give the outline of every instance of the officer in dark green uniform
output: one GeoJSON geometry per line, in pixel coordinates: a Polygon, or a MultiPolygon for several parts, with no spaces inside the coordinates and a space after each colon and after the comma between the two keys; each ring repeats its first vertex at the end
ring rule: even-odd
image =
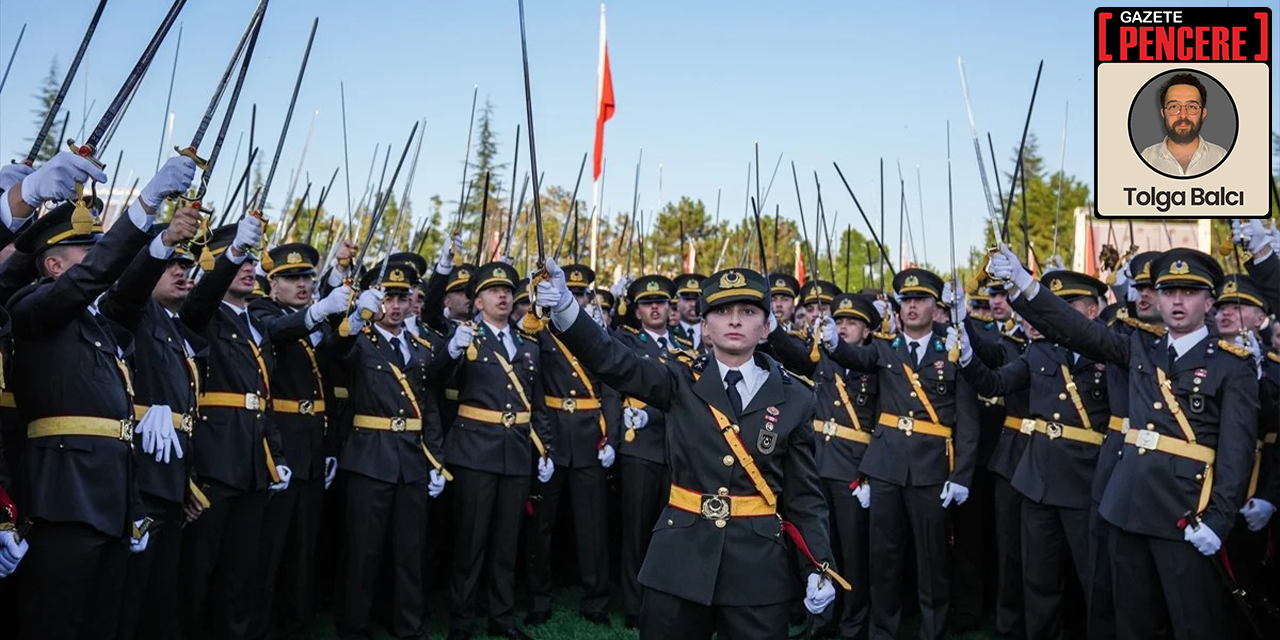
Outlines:
{"type": "MultiPolygon", "coordinates": [[[[658,517],[669,498],[670,476],[666,453],[666,413],[628,395],[624,400],[622,441],[618,449],[622,540],[620,571],[626,627],[638,627],[643,594],[638,578],[658,517]]],[[[613,335],[615,341],[631,349],[642,357],[664,363],[682,349],[691,348],[691,343],[680,341],[668,327],[675,284],[663,275],[645,275],[630,284],[626,293],[628,318],[619,318],[620,325],[613,335]]]]}
{"type": "MultiPolygon", "coordinates": [[[[866,623],[869,599],[868,538],[869,511],[858,498],[868,498],[870,490],[859,469],[876,422],[878,402],[878,378],[875,371],[848,370],[834,362],[826,350],[817,350],[818,362],[813,361],[813,343],[786,331],[779,325],[769,334],[769,343],[779,362],[789,369],[811,377],[816,397],[816,417],[812,427],[818,437],[816,459],[823,490],[831,516],[832,539],[838,542],[837,558],[853,588],[842,600],[840,617],[818,631],[833,630],[842,638],[859,638],[866,623]]],[[[840,294],[833,299],[832,312],[841,340],[852,345],[867,345],[882,321],[871,297],[855,294],[840,294]]]]}
{"type": "Polygon", "coordinates": [[[907,543],[914,540],[922,638],[942,638],[948,631],[948,604],[950,595],[948,508],[967,500],[974,473],[978,448],[977,397],[948,358],[943,325],[935,325],[932,316],[943,287],[942,279],[927,270],[913,268],[900,271],[892,282],[901,304],[901,334],[880,335],[867,346],[852,346],[837,341],[834,322],[824,321],[821,336],[837,363],[854,370],[878,372],[880,412],[870,445],[859,469],[870,481],[871,638],[894,638],[901,622],[901,581],[907,558],[907,543]]]}
{"type": "MultiPolygon", "coordinates": [[[[993,371],[974,356],[967,334],[959,338],[963,373],[981,396],[1003,396],[1028,389],[1031,396],[1026,428],[1032,432],[1012,479],[1012,486],[1025,498],[1022,502],[1022,559],[1027,636],[1031,638],[1062,637],[1066,622],[1062,598],[1069,581],[1063,570],[1071,561],[1081,586],[1091,583],[1088,571],[1089,515],[1092,475],[1110,416],[1105,377],[1106,365],[1045,340],[1035,340],[1021,357],[993,371]]],[[[1060,270],[1043,275],[1040,283],[1091,321],[1097,321],[1107,285],[1086,274],[1060,270]]]]}
{"type": "Polygon", "coordinates": [[[1119,460],[1103,494],[1099,515],[1115,526],[1110,541],[1118,637],[1154,637],[1171,634],[1178,638],[1217,637],[1230,629],[1225,590],[1213,563],[1244,502],[1255,445],[1258,403],[1256,366],[1248,352],[1211,334],[1204,320],[1223,281],[1222,269],[1212,257],[1191,249],[1174,249],[1163,253],[1149,265],[1167,335],[1151,339],[1144,331],[1123,338],[1071,311],[1067,302],[1046,294],[1004,246],[988,268],[993,276],[1012,281],[1024,294],[1015,304],[1035,325],[1050,328],[1054,339],[1088,357],[1128,367],[1129,422],[1119,460]]]}
{"type": "Polygon", "coordinates": [[[575,302],[554,259],[546,261],[547,281],[538,285],[535,301],[551,312],[554,330],[589,370],[620,391],[665,411],[676,428],[667,431],[672,477],[670,502],[659,518],[639,579],[646,588],[639,627],[642,637],[667,638],[777,638],[786,636],[790,604],[797,595],[801,577],[806,583],[805,604],[814,615],[824,610],[836,598],[832,580],[844,581],[832,570],[827,511],[814,459],[814,398],[808,386],[795,380],[772,359],[754,350],[769,331],[768,284],[763,276],[745,269],[727,269],[704,280],[699,305],[703,319],[701,337],[714,347],[714,353],[659,364],[610,339],[575,302]],[[808,542],[800,577],[793,573],[791,550],[785,541],[793,535],[808,542]]]}

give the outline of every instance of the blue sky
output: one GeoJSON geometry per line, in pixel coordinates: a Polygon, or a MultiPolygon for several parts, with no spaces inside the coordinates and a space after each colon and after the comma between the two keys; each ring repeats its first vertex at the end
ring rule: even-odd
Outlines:
{"type": "MultiPolygon", "coordinates": [[[[1038,60],[1046,61],[1031,126],[1051,170],[1057,170],[1065,103],[1071,102],[1065,170],[1092,181],[1092,3],[801,2],[630,0],[608,4],[609,44],[618,110],[606,134],[605,211],[629,208],[636,155],[642,146],[641,209],[659,206],[658,163],[665,201],[689,194],[714,208],[717,188],[723,188],[722,216],[742,216],[746,166],[759,140],[764,183],[780,151],[785,157],[769,204],[781,203],[784,215],[796,215],[787,161],[795,160],[807,192],[818,169],[829,212],[862,226],[830,163],[838,160],[870,216],[879,217],[878,159],[885,158],[888,237],[897,243],[897,161],[907,176],[908,208],[919,223],[915,168],[919,164],[933,263],[945,261],[946,187],[945,121],[951,120],[958,253],[979,242],[985,211],[955,60],[964,56],[978,127],[993,134],[1001,167],[1006,169],[1020,134],[1038,60]]],[[[320,16],[319,31],[270,199],[280,204],[315,111],[315,130],[304,169],[319,183],[343,162],[339,81],[346,83],[352,190],[362,189],[376,143],[401,145],[415,119],[426,117],[426,133],[413,196],[419,203],[438,193],[447,201],[457,199],[472,85],[493,102],[502,162],[510,162],[515,127],[525,121],[516,0],[424,1],[273,0],[211,193],[216,202],[224,192],[239,131],[248,129],[250,104],[258,103],[258,143],[270,158],[313,16],[320,16]]],[[[539,164],[548,183],[571,188],[582,153],[591,147],[594,127],[599,2],[580,0],[529,0],[526,6],[539,164]]],[[[96,3],[92,0],[4,0],[0,2],[0,59],[6,61],[22,23],[30,23],[0,103],[0,152],[16,157],[33,131],[32,96],[54,55],[64,70],[96,3]]],[[[186,144],[256,0],[190,0],[180,19],[185,26],[173,98],[174,144],[186,144]]],[[[87,127],[92,128],[171,2],[167,0],[111,0],[67,102],[75,135],[86,103],[95,101],[87,127]]],[[[148,177],[156,162],[177,28],[162,48],[104,160],[124,149],[121,184],[130,171],[148,177]]],[[[526,141],[521,144],[520,174],[529,166],[526,141]]],[[[333,205],[341,207],[341,174],[333,205]]]]}

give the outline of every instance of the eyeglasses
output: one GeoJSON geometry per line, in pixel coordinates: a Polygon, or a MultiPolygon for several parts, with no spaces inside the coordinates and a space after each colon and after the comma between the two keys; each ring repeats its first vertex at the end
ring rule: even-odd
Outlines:
{"type": "Polygon", "coordinates": [[[1168,113],[1174,115],[1179,115],[1184,112],[1188,115],[1194,116],[1199,114],[1201,107],[1199,104],[1191,103],[1184,105],[1173,103],[1163,108],[1168,113]]]}

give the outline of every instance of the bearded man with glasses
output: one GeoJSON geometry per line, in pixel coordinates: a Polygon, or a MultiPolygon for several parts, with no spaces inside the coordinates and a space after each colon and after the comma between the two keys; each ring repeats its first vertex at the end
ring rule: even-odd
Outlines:
{"type": "Polygon", "coordinates": [[[1179,73],[1172,76],[1161,85],[1158,97],[1159,112],[1163,120],[1166,136],[1162,141],[1143,150],[1140,156],[1153,168],[1165,174],[1177,177],[1190,177],[1205,173],[1217,166],[1226,157],[1227,151],[1222,147],[1203,139],[1200,135],[1201,127],[1207,115],[1207,97],[1203,83],[1192,73],[1179,73]]]}

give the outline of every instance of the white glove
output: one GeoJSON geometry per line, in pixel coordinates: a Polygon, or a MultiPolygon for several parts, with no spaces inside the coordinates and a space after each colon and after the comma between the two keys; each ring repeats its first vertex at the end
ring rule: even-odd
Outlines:
{"type": "Polygon", "coordinates": [[[970,340],[966,332],[958,330],[956,326],[952,326],[947,328],[946,349],[949,353],[958,340],[960,351],[959,365],[966,366],[971,362],[973,355],[973,351],[970,340]]]}
{"type": "Polygon", "coordinates": [[[183,458],[184,453],[178,441],[174,427],[170,407],[163,405],[152,405],[145,413],[135,429],[135,434],[142,434],[142,450],[149,455],[154,455],[156,462],[169,463],[173,454],[179,459],[183,458]]]}
{"type": "Polygon", "coordinates": [[[140,201],[150,209],[156,209],[167,199],[184,193],[189,189],[194,179],[197,167],[194,161],[186,156],[175,155],[169,158],[156,174],[143,189],[139,196],[140,201]]]}
{"type": "Polygon", "coordinates": [[[598,304],[593,303],[588,305],[587,310],[588,314],[595,323],[603,328],[605,325],[605,318],[602,309],[598,304]]]}
{"type": "Polygon", "coordinates": [[[953,503],[958,506],[963,504],[967,499],[969,495],[969,489],[965,486],[947,481],[944,485],[942,493],[940,497],[942,500],[942,505],[945,509],[953,503]]]}
{"type": "Polygon", "coordinates": [[[538,479],[540,483],[548,483],[554,472],[554,464],[549,457],[541,457],[538,462],[538,479]]]}
{"type": "Polygon", "coordinates": [[[1240,511],[1250,531],[1257,532],[1266,527],[1277,509],[1275,505],[1264,499],[1255,497],[1247,501],[1240,511]]]}
{"type": "Polygon", "coordinates": [[[1253,331],[1245,327],[1240,334],[1232,342],[1248,351],[1257,365],[1261,365],[1262,354],[1261,345],[1253,331]]]}
{"type": "Polygon", "coordinates": [[[1033,284],[1035,280],[1005,243],[1000,243],[998,252],[992,255],[987,268],[988,274],[995,278],[1002,280],[1011,280],[1013,284],[1023,291],[1027,291],[1033,284]]]}
{"type": "Polygon", "coordinates": [[[615,461],[616,456],[615,451],[611,445],[605,444],[598,452],[598,458],[603,468],[610,468],[615,461]]]}
{"type": "Polygon", "coordinates": [[[307,313],[307,323],[309,328],[321,323],[327,317],[345,312],[352,292],[350,287],[344,285],[334,289],[327,295],[309,307],[307,313]]]}
{"type": "Polygon", "coordinates": [[[336,477],[338,469],[338,458],[330,456],[325,458],[324,469],[324,487],[327,491],[336,477]]]}
{"type": "Polygon", "coordinates": [[[91,181],[106,182],[108,178],[93,162],[74,153],[64,151],[57,154],[43,165],[22,180],[22,200],[32,208],[37,208],[46,201],[69,200],[75,197],[76,193],[75,187],[77,183],[84,184],[91,181]]]}
{"type": "Polygon", "coordinates": [[[569,308],[574,299],[567,287],[564,274],[553,258],[547,258],[544,267],[548,277],[537,284],[536,301],[539,307],[556,312],[561,312],[569,308]]]}
{"type": "Polygon", "coordinates": [[[622,300],[626,292],[633,280],[630,276],[626,276],[614,284],[610,289],[610,293],[614,296],[616,300],[622,300]]]}
{"type": "Polygon", "coordinates": [[[1118,289],[1131,286],[1132,282],[1129,271],[1130,269],[1130,261],[1126,261],[1120,265],[1115,272],[1114,284],[1112,286],[1113,288],[1118,289]]]}
{"type": "Polygon", "coordinates": [[[454,267],[454,255],[461,252],[462,248],[462,241],[459,236],[453,235],[442,244],[439,251],[435,268],[437,273],[441,275],[449,275],[452,271],[454,267]]]}
{"type": "Polygon", "coordinates": [[[864,480],[858,484],[852,493],[858,500],[863,509],[869,509],[871,504],[871,493],[869,481],[864,480]]]}
{"type": "MultiPolygon", "coordinates": [[[[130,551],[133,553],[140,553],[146,550],[149,540],[149,531],[145,531],[140,538],[130,538],[129,545],[130,551]]],[[[144,520],[141,520],[134,522],[134,526],[140,528],[144,522],[144,520]]]]}
{"type": "Polygon", "coordinates": [[[22,163],[8,163],[0,167],[0,191],[8,191],[16,184],[23,182],[25,177],[34,173],[35,169],[32,167],[22,163]]]}
{"type": "Polygon", "coordinates": [[[362,292],[357,300],[357,315],[361,315],[362,312],[367,311],[375,318],[381,310],[384,292],[378,289],[368,289],[362,292]]]}
{"type": "Polygon", "coordinates": [[[235,236],[232,245],[236,250],[242,253],[247,253],[259,246],[263,234],[262,223],[256,216],[246,215],[238,222],[235,236]]]}
{"type": "Polygon", "coordinates": [[[1218,552],[1221,547],[1221,541],[1219,537],[1210,527],[1203,525],[1190,525],[1184,528],[1184,539],[1194,545],[1201,554],[1206,556],[1210,556],[1218,552]]]}
{"type": "Polygon", "coordinates": [[[1251,253],[1258,253],[1270,243],[1270,235],[1260,219],[1251,219],[1247,220],[1232,220],[1233,239],[1251,253]]]}
{"type": "Polygon", "coordinates": [[[448,480],[437,469],[432,469],[429,473],[429,478],[428,489],[429,497],[434,498],[438,497],[443,491],[448,480]]]}
{"type": "Polygon", "coordinates": [[[281,482],[269,484],[268,489],[271,491],[282,491],[288,488],[292,473],[290,467],[283,465],[276,465],[277,474],[281,482]]]}
{"type": "Polygon", "coordinates": [[[453,359],[458,359],[474,339],[474,327],[468,323],[459,323],[455,331],[448,344],[448,350],[449,356],[453,359]]]}
{"type": "Polygon", "coordinates": [[[814,331],[821,336],[821,344],[830,350],[834,350],[838,347],[839,336],[835,321],[830,317],[822,317],[815,325],[814,331]]]}
{"type": "Polygon", "coordinates": [[[803,603],[810,614],[817,615],[823,612],[834,600],[836,596],[835,588],[830,580],[824,580],[816,573],[811,573],[807,579],[806,596],[803,603]]]}
{"type": "Polygon", "coordinates": [[[29,544],[25,539],[18,543],[16,532],[11,530],[0,531],[0,578],[5,578],[13,573],[29,548],[29,544]]]}
{"type": "Polygon", "coordinates": [[[945,282],[942,297],[943,303],[951,305],[950,316],[953,324],[958,324],[964,321],[968,314],[967,301],[967,297],[963,291],[957,293],[953,291],[950,282],[945,282]]]}
{"type": "Polygon", "coordinates": [[[645,428],[649,420],[647,412],[641,409],[637,409],[632,407],[625,407],[623,415],[624,419],[624,426],[629,429],[640,430],[645,428]]]}
{"type": "Polygon", "coordinates": [[[1059,255],[1054,255],[1046,264],[1044,273],[1048,273],[1054,271],[1066,270],[1063,258],[1059,255]]]}

